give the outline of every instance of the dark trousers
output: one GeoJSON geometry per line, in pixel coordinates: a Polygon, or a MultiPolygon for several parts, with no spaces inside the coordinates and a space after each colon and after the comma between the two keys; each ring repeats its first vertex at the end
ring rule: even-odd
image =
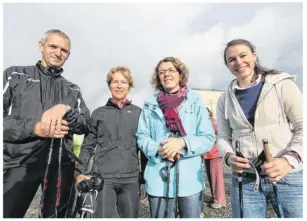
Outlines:
{"type": "MultiPolygon", "coordinates": [[[[44,167],[39,168],[37,167],[16,167],[4,171],[3,180],[3,214],[4,218],[23,218],[27,211],[36,193],[39,186],[42,182],[45,170],[44,167]]],[[[45,192],[43,216],[44,218],[51,217],[55,217],[55,209],[57,177],[57,167],[50,167],[49,170],[47,189],[45,192]]],[[[65,217],[65,215],[67,204],[69,198],[74,177],[73,178],[74,164],[62,165],[62,173],[61,196],[57,217],[65,217]]]]}
{"type": "Polygon", "coordinates": [[[134,183],[118,184],[105,182],[102,191],[100,191],[97,197],[97,205],[95,214],[95,218],[112,218],[114,215],[114,208],[118,209],[119,216],[122,218],[137,218],[139,210],[139,182],[134,183]]]}

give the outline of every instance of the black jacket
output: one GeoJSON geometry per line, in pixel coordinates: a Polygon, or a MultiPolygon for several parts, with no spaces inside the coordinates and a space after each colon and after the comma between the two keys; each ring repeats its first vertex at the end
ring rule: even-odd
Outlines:
{"type": "MultiPolygon", "coordinates": [[[[100,173],[104,179],[129,178],[140,176],[140,182],[144,184],[143,174],[139,173],[138,152],[141,152],[141,161],[142,173],[143,171],[147,160],[143,153],[137,148],[136,134],[139,116],[141,112],[140,108],[130,103],[125,104],[121,109],[115,104],[111,103],[110,98],[106,105],[98,108],[94,110],[91,116],[90,130],[89,134],[85,137],[84,142],[81,148],[80,158],[84,163],[87,166],[91,157],[94,155],[92,170],[100,173]]],[[[86,173],[85,169],[79,166],[80,173],[86,173]]]]}
{"type": "MultiPolygon", "coordinates": [[[[46,164],[51,140],[50,138],[40,138],[34,134],[34,126],[41,119],[43,112],[58,104],[64,104],[69,105],[72,109],[65,115],[64,119],[68,121],[70,130],[63,140],[63,144],[72,150],[72,137],[74,133],[79,134],[87,134],[90,115],[88,109],[83,101],[79,87],[61,76],[63,69],[57,70],[50,68],[41,66],[40,61],[34,66],[14,66],[4,70],[3,83],[4,88],[3,93],[3,136],[4,146],[3,151],[4,169],[20,166],[40,166],[46,164]]],[[[66,152],[68,151],[63,150],[63,156],[62,160],[64,164],[72,161],[66,152]]],[[[56,157],[58,148],[54,148],[53,161],[57,162],[56,157]]],[[[55,139],[54,147],[59,146],[59,139],[55,139]]]]}

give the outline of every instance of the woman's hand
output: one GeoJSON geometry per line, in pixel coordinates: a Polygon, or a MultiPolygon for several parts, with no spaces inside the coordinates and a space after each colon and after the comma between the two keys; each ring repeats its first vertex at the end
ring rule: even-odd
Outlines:
{"type": "Polygon", "coordinates": [[[231,167],[234,172],[238,173],[242,173],[244,169],[246,169],[250,168],[249,161],[248,159],[236,156],[236,155],[233,154],[229,156],[227,160],[227,164],[231,167]]]}
{"type": "Polygon", "coordinates": [[[280,180],[289,173],[292,169],[292,167],[285,158],[273,158],[273,160],[272,161],[268,163],[269,162],[264,163],[261,167],[265,172],[269,178],[270,181],[272,182],[276,182],[280,180]]]}
{"type": "Polygon", "coordinates": [[[82,181],[86,179],[90,179],[90,177],[89,176],[84,174],[81,174],[77,176],[76,179],[76,184],[78,184],[82,181]]]}
{"type": "Polygon", "coordinates": [[[161,142],[160,144],[161,146],[158,151],[162,153],[164,159],[165,158],[166,158],[171,161],[174,161],[175,156],[177,155],[177,159],[181,153],[182,154],[181,148],[185,147],[185,142],[183,138],[169,138],[166,140],[161,142]]]}

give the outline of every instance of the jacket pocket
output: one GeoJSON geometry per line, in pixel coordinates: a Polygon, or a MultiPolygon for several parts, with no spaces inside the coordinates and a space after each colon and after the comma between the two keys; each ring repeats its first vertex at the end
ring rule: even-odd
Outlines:
{"type": "Polygon", "coordinates": [[[241,134],[240,136],[236,138],[233,136],[232,142],[232,146],[235,152],[236,152],[236,141],[237,139],[240,143],[240,151],[244,157],[249,159],[253,159],[257,157],[257,152],[255,140],[253,134],[241,134]]]}
{"type": "Polygon", "coordinates": [[[284,149],[288,147],[289,143],[291,140],[291,133],[290,131],[286,131],[281,128],[279,128],[279,130],[274,133],[275,132],[269,131],[269,132],[272,144],[278,148],[279,149],[284,149]]]}

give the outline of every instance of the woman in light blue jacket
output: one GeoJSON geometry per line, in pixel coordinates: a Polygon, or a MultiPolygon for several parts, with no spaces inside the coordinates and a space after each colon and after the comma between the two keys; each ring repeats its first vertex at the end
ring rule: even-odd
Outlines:
{"type": "Polygon", "coordinates": [[[145,171],[146,190],[149,196],[149,201],[151,213],[151,217],[161,218],[162,217],[171,217],[175,201],[177,202],[176,210],[179,214],[181,218],[199,218],[202,208],[202,191],[205,185],[204,178],[204,174],[201,155],[206,152],[210,151],[215,141],[215,137],[213,127],[208,113],[206,109],[202,104],[200,98],[197,94],[187,87],[188,75],[188,71],[186,67],[179,59],[171,57],[167,57],[158,62],[153,75],[152,84],[159,92],[145,102],[143,109],[140,116],[137,134],[137,140],[138,146],[149,159],[145,171]]]}

